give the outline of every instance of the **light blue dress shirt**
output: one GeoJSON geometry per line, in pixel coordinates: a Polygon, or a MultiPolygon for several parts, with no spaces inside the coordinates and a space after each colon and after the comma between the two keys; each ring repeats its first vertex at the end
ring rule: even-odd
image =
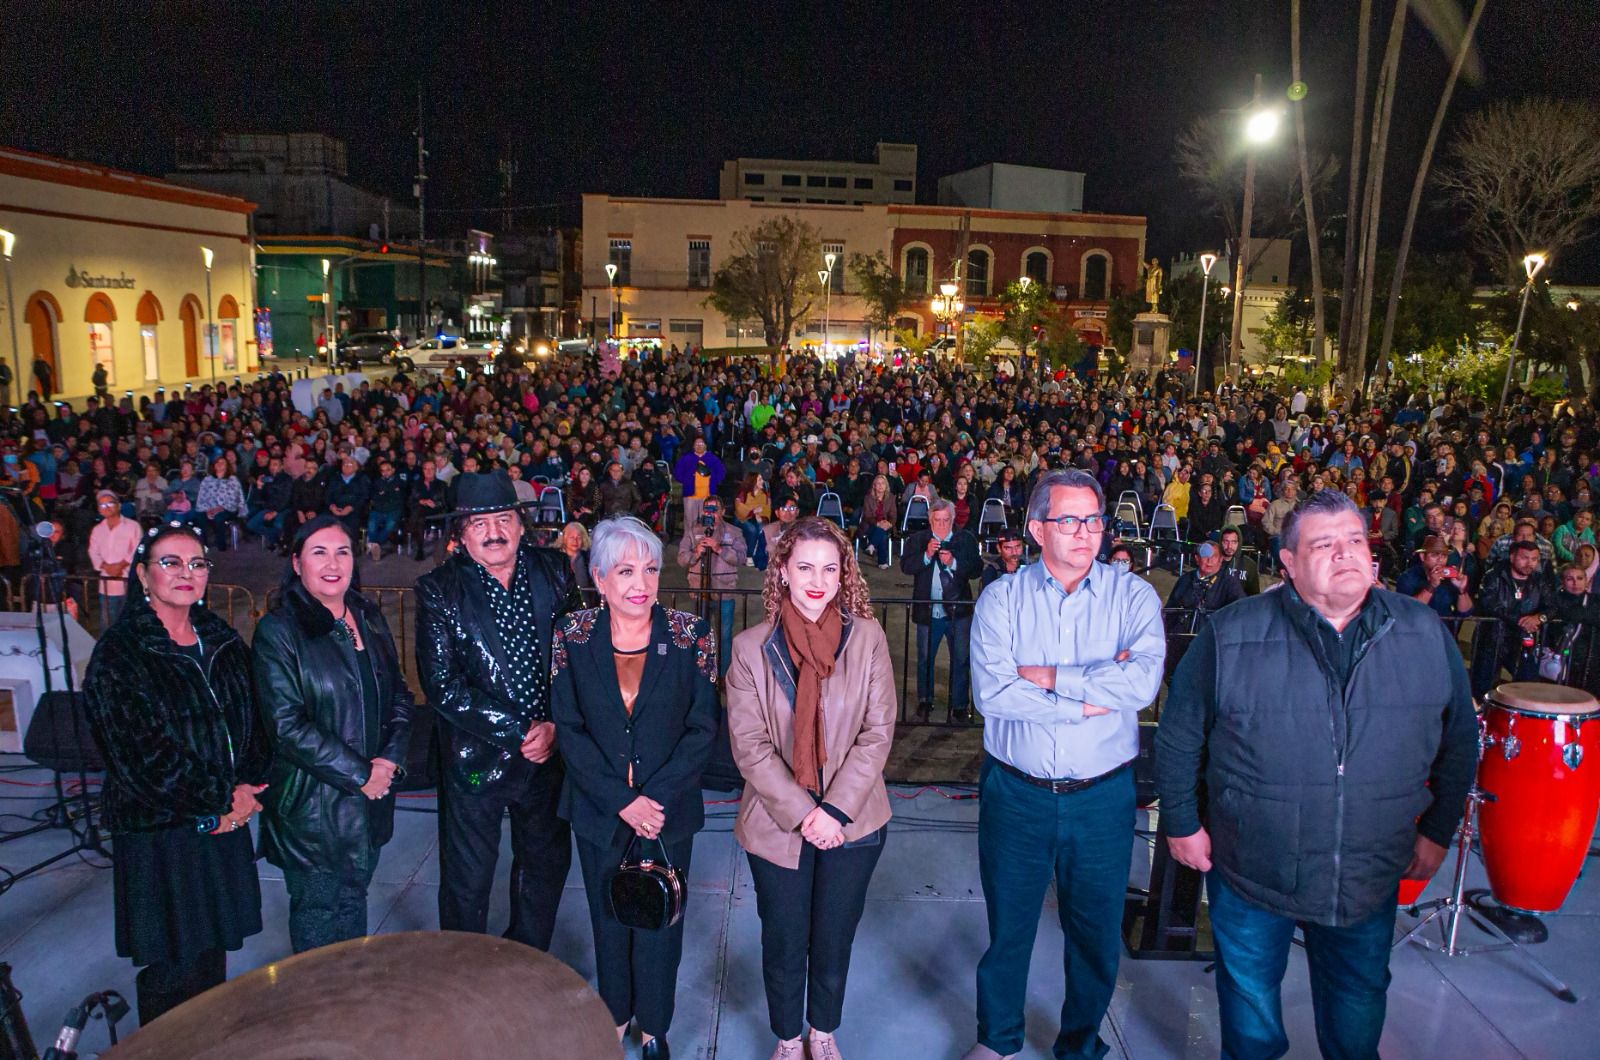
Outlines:
{"type": "Polygon", "coordinates": [[[1048,779],[1085,779],[1103,774],[1138,756],[1138,712],[1155,701],[1163,673],[1166,642],[1159,597],[1149,583],[1097,561],[1075,591],[1068,594],[1041,560],[999,579],[981,593],[976,604],[971,639],[972,690],[977,707],[984,716],[984,747],[990,755],[1033,776],[1048,779]],[[1017,666],[1055,666],[1055,690],[1048,691],[1018,676],[1017,666]],[[1084,717],[1084,703],[1109,709],[1108,714],[1084,717]],[[1129,652],[1126,661],[1115,661],[1123,650],[1129,652]]]}
{"type": "MultiPolygon", "coordinates": [[[[947,572],[951,570],[935,558],[924,555],[924,566],[932,565],[938,567],[930,580],[930,599],[936,601],[942,601],[942,572],[947,572]]],[[[933,618],[942,620],[947,616],[941,603],[934,603],[931,613],[933,618]]],[[[933,539],[942,545],[948,544],[949,538],[941,539],[935,536],[933,539]]]]}

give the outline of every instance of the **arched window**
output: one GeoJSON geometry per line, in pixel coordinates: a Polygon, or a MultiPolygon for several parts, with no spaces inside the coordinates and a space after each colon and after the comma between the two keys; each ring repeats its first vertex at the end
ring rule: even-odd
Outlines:
{"type": "Polygon", "coordinates": [[[926,294],[930,292],[931,258],[930,252],[926,247],[914,246],[905,249],[902,272],[903,285],[906,292],[914,294],[926,294]]]}
{"type": "Polygon", "coordinates": [[[1082,269],[1081,296],[1085,301],[1106,301],[1108,296],[1107,289],[1110,258],[1104,251],[1086,253],[1082,260],[1082,269]]]}
{"type": "Polygon", "coordinates": [[[1023,275],[1029,277],[1033,282],[1042,286],[1047,286],[1050,281],[1050,256],[1048,252],[1042,249],[1032,249],[1025,254],[1023,262],[1023,275]]]}
{"type": "Polygon", "coordinates": [[[990,291],[992,253],[985,247],[972,247],[968,252],[966,279],[966,294],[968,299],[988,297],[990,291]]]}
{"type": "Polygon", "coordinates": [[[26,301],[24,317],[30,329],[33,363],[42,364],[49,376],[48,380],[38,376],[30,364],[26,373],[21,365],[15,367],[17,378],[24,379],[33,376],[33,386],[46,399],[60,389],[59,376],[59,326],[64,320],[62,308],[55,298],[46,291],[37,291],[26,301]]]}
{"type": "Polygon", "coordinates": [[[140,300],[136,314],[139,330],[145,377],[147,383],[159,380],[159,354],[157,336],[157,326],[163,318],[162,306],[152,292],[147,291],[140,300]]]}
{"type": "Polygon", "coordinates": [[[237,370],[237,331],[239,312],[237,301],[230,295],[224,293],[218,302],[216,327],[217,331],[217,351],[222,358],[221,369],[229,372],[237,370]]]}
{"type": "Polygon", "coordinates": [[[192,378],[199,375],[200,325],[203,314],[199,299],[193,294],[187,294],[180,305],[180,320],[182,325],[185,365],[185,375],[192,378]]]}
{"type": "Polygon", "coordinates": [[[114,306],[108,296],[101,292],[96,292],[89,298],[85,312],[85,322],[88,328],[91,360],[95,365],[104,367],[108,386],[116,384],[115,358],[112,325],[117,319],[114,306]]]}

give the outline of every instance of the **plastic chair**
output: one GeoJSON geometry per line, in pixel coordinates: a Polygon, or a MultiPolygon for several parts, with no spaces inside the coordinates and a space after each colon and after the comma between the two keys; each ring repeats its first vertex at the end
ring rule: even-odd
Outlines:
{"type": "Polygon", "coordinates": [[[1247,525],[1248,519],[1246,509],[1239,505],[1232,505],[1226,511],[1223,524],[1224,527],[1235,527],[1242,528],[1247,525]]]}
{"type": "Polygon", "coordinates": [[[987,542],[992,534],[1007,527],[1008,523],[1004,503],[998,498],[987,498],[982,505],[977,526],[977,535],[981,542],[987,542]]]}
{"type": "Polygon", "coordinates": [[[1175,510],[1170,504],[1162,503],[1157,506],[1152,514],[1149,530],[1151,544],[1162,551],[1163,555],[1176,555],[1179,575],[1183,573],[1186,557],[1186,551],[1182,542],[1175,510]]]}
{"type": "Polygon", "coordinates": [[[920,524],[916,529],[921,529],[929,523],[930,509],[928,499],[922,495],[914,495],[906,498],[900,529],[903,536],[913,531],[911,525],[914,521],[920,524]]]}
{"type": "Polygon", "coordinates": [[[546,485],[540,490],[534,510],[536,522],[540,525],[562,527],[567,523],[563,492],[555,485],[546,485]]]}
{"type": "Polygon", "coordinates": [[[1138,493],[1132,490],[1124,490],[1119,496],[1114,511],[1114,521],[1120,523],[1124,521],[1122,515],[1126,506],[1131,506],[1132,515],[1127,521],[1133,525],[1135,537],[1143,533],[1141,528],[1145,525],[1142,502],[1138,493]]]}

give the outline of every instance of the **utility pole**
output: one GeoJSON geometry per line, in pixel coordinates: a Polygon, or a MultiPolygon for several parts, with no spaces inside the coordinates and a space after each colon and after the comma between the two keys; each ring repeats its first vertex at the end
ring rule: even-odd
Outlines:
{"type": "MultiPolygon", "coordinates": [[[[1241,341],[1245,278],[1250,249],[1257,150],[1254,146],[1247,148],[1243,199],[1238,246],[1236,252],[1230,344],[1226,356],[1225,375],[1230,376],[1234,370],[1242,370],[1242,352],[1241,341]]],[[[1251,113],[1259,111],[1261,103],[1262,77],[1258,72],[1254,79],[1251,113]]]]}
{"type": "MultiPolygon", "coordinates": [[[[964,212],[961,216],[959,224],[957,260],[954,264],[953,277],[958,287],[956,298],[964,303],[970,295],[966,290],[964,276],[968,262],[971,218],[970,213],[964,212]]],[[[954,356],[958,366],[964,363],[965,339],[965,328],[962,320],[958,316],[952,320],[956,331],[954,356]]],[[[991,286],[993,282],[994,263],[991,255],[988,280],[991,286]]]]}
{"type": "Polygon", "coordinates": [[[425,249],[425,183],[427,179],[425,169],[426,153],[423,132],[423,93],[420,81],[417,92],[417,122],[416,131],[418,168],[414,188],[418,211],[418,243],[417,252],[419,271],[418,281],[419,307],[418,337],[420,342],[428,337],[429,319],[427,296],[425,249]]]}

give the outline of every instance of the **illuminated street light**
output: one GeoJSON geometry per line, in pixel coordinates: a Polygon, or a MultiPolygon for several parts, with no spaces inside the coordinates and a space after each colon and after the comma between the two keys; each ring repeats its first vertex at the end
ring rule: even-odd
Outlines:
{"type": "MultiPolygon", "coordinates": [[[[1191,393],[1197,393],[1201,358],[1203,352],[1204,330],[1209,275],[1218,259],[1217,255],[1208,252],[1200,255],[1199,260],[1203,269],[1202,297],[1199,326],[1193,370],[1191,393]]],[[[1223,288],[1225,296],[1227,288],[1223,288]]]]}
{"type": "MultiPolygon", "coordinates": [[[[0,253],[3,257],[6,288],[7,314],[11,337],[11,360],[13,371],[17,378],[21,378],[16,320],[15,315],[11,266],[16,237],[14,233],[8,230],[0,229],[0,253]]],[[[0,395],[0,399],[9,404],[10,396],[8,384],[0,395]]]]}
{"type": "Polygon", "coordinates": [[[817,272],[818,279],[824,290],[825,296],[825,305],[824,324],[822,342],[822,352],[825,358],[828,350],[829,330],[831,310],[831,272],[836,256],[830,253],[823,256],[828,267],[817,272]]]}
{"type": "Polygon", "coordinates": [[[611,340],[615,332],[615,305],[616,297],[615,284],[619,269],[616,263],[608,262],[604,268],[608,277],[609,304],[608,309],[608,329],[607,340],[611,340]]]}
{"type": "Polygon", "coordinates": [[[201,245],[200,250],[206,274],[206,315],[207,351],[211,366],[213,387],[216,381],[216,339],[211,317],[212,303],[211,275],[215,253],[209,248],[201,245]]]}
{"type": "Polygon", "coordinates": [[[1513,344],[1508,356],[1508,362],[1497,413],[1503,412],[1507,398],[1529,298],[1535,276],[1546,264],[1547,256],[1539,252],[1529,252],[1522,260],[1527,279],[1523,289],[1516,328],[1514,333],[1513,344]]]}
{"type": "Polygon", "coordinates": [[[1246,138],[1253,144],[1263,144],[1271,141],[1277,134],[1282,118],[1282,110],[1269,108],[1253,111],[1246,120],[1245,131],[1246,138]]]}

